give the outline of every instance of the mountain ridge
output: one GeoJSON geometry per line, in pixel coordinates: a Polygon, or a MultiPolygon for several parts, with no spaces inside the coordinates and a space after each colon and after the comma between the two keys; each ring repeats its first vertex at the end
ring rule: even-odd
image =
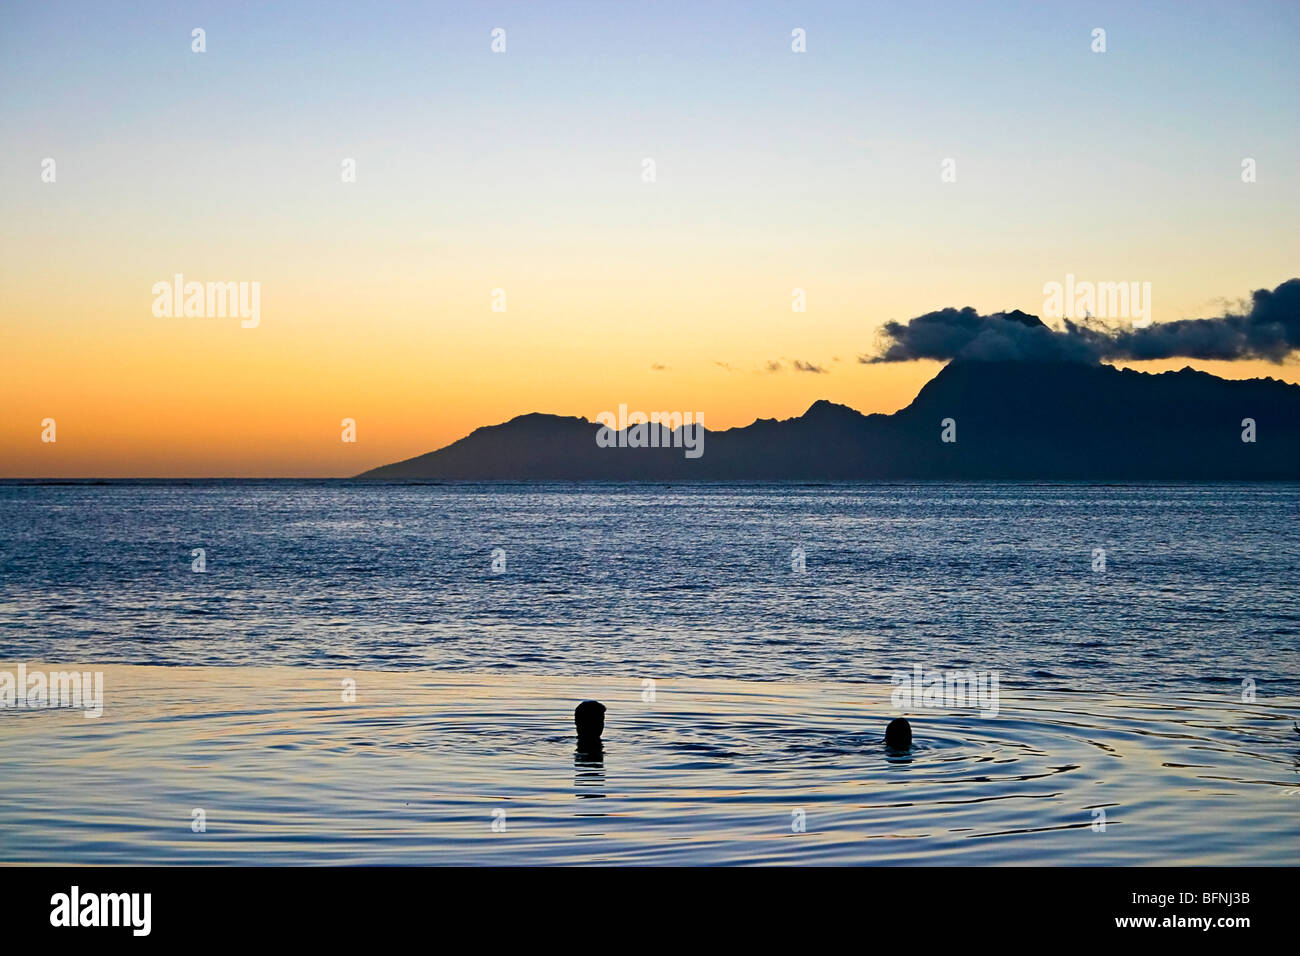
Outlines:
{"type": "Polygon", "coordinates": [[[703,433],[703,455],[688,459],[681,447],[600,447],[595,438],[603,426],[580,417],[532,412],[479,428],[443,448],[364,472],[359,480],[776,480],[1041,479],[1300,480],[1300,387],[1269,377],[1244,380],[1225,379],[1190,368],[1158,373],[1075,362],[952,361],[921,388],[910,403],[892,414],[866,413],[826,399],[815,400],[802,415],[784,419],[758,419],[747,425],[703,433]],[[1243,419],[1255,420],[1256,441],[1242,442],[1243,419]],[[952,418],[955,442],[942,441],[942,422],[952,418]]]}

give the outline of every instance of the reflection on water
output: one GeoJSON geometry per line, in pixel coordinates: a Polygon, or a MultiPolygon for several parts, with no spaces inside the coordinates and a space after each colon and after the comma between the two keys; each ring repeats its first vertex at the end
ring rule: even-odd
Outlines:
{"type": "MultiPolygon", "coordinates": [[[[604,751],[600,748],[575,750],[574,761],[575,772],[574,783],[576,796],[582,799],[604,798],[605,792],[604,751]]],[[[588,813],[586,815],[604,815],[588,813]]]]}
{"type": "Polygon", "coordinates": [[[885,759],[891,763],[898,764],[906,764],[911,762],[913,758],[913,748],[911,745],[904,747],[898,747],[885,744],[882,748],[885,755],[885,759]]]}
{"type": "Polygon", "coordinates": [[[69,711],[0,711],[0,860],[9,862],[112,863],[826,863],[1295,864],[1300,848],[1300,740],[1291,724],[1300,700],[1274,697],[1243,705],[1237,694],[1167,696],[1005,690],[998,718],[946,711],[910,714],[916,739],[905,754],[886,751],[881,730],[892,715],[887,685],[659,680],[654,702],[642,701],[640,675],[598,680],[273,668],[105,667],[106,714],[94,721],[69,711]],[[573,703],[588,696],[609,705],[603,750],[578,752],[572,730],[573,703]],[[356,703],[341,700],[344,678],[356,680],[356,703]],[[794,809],[805,811],[806,832],[791,832],[794,809]],[[194,809],[204,810],[206,832],[192,831],[194,809]],[[492,830],[496,809],[505,809],[505,829],[492,830]]]}

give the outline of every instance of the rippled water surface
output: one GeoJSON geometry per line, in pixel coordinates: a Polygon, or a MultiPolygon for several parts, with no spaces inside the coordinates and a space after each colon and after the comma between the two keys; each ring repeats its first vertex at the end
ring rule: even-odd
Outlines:
{"type": "Polygon", "coordinates": [[[1242,707],[1217,698],[1151,698],[1146,695],[1033,693],[1004,701],[998,719],[945,711],[916,717],[917,744],[904,755],[885,750],[878,732],[888,718],[888,686],[684,680],[658,682],[653,703],[630,681],[288,669],[109,667],[104,717],[92,720],[71,711],[0,712],[0,848],[7,861],[211,863],[794,863],[1295,863],[1300,842],[1300,740],[1286,717],[1296,700],[1242,707]],[[575,753],[570,708],[585,695],[609,704],[605,749],[599,755],[575,753]],[[344,679],[356,680],[356,702],[341,701],[344,679]],[[206,832],[193,832],[194,809],[204,810],[206,832]],[[791,829],[801,809],[806,832],[791,829]]]}
{"type": "Polygon", "coordinates": [[[1300,858],[1300,562],[1300,489],[1295,486],[1044,485],[730,486],[505,485],[361,486],[320,482],[0,485],[0,662],[105,671],[105,715],[87,720],[78,711],[0,708],[0,860],[15,862],[607,862],[1296,863],[1300,858]],[[910,710],[917,743],[907,754],[886,752],[879,738],[894,709],[889,676],[914,667],[997,671],[1002,700],[994,718],[965,707],[910,710]],[[575,755],[571,707],[589,695],[610,705],[604,753],[575,755]],[[357,701],[342,701],[343,680],[356,680],[357,701]],[[206,833],[190,830],[195,808],[206,813],[206,833]],[[792,549],[803,548],[807,570],[792,571],[792,549]],[[206,572],[191,570],[196,548],[205,550],[206,572]],[[493,549],[504,551],[505,572],[493,573],[493,549]]]}

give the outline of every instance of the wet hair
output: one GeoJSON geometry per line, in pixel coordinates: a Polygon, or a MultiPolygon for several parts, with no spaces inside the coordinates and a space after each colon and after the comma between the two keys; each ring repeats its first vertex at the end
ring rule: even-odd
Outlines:
{"type": "Polygon", "coordinates": [[[912,741],[912,731],[909,723],[905,718],[899,717],[891,721],[886,728],[885,741],[887,745],[897,748],[905,748],[910,746],[912,741]]]}
{"type": "Polygon", "coordinates": [[[598,701],[592,700],[584,700],[575,708],[574,718],[578,736],[580,741],[593,742],[598,742],[603,732],[606,707],[598,701]]]}

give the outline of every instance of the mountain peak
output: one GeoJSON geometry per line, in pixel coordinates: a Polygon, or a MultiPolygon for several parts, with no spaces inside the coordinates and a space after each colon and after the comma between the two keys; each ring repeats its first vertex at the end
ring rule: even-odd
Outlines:
{"type": "Polygon", "coordinates": [[[1006,320],[1015,322],[1028,327],[1046,327],[1040,318],[1034,315],[1026,313],[1018,309],[1014,309],[1008,312],[1003,312],[995,313],[993,317],[997,317],[1006,320]]]}
{"type": "Polygon", "coordinates": [[[810,419],[850,416],[855,418],[862,417],[862,413],[848,406],[830,401],[826,399],[819,399],[812,404],[800,418],[805,420],[810,419]]]}
{"type": "Polygon", "coordinates": [[[480,429],[442,449],[366,472],[364,478],[393,480],[654,481],[856,480],[1300,480],[1300,386],[1265,380],[1226,380],[1194,369],[1153,375],[1099,363],[1002,361],[951,362],[926,384],[907,407],[891,415],[867,415],[824,398],[813,403],[802,416],[780,420],[760,419],[747,426],[701,433],[692,458],[683,443],[609,447],[598,443],[596,425],[581,418],[534,413],[480,429]],[[1243,441],[1243,419],[1252,419],[1258,427],[1243,441]]]}

